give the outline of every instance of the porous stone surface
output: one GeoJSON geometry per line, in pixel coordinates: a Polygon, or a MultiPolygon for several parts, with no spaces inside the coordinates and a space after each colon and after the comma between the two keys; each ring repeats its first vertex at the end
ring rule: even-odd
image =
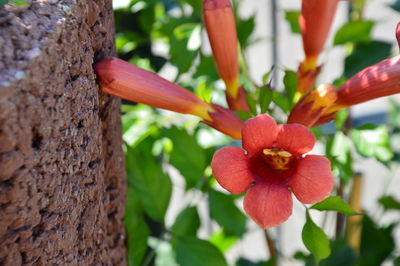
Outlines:
{"type": "Polygon", "coordinates": [[[0,11],[0,265],[126,265],[124,241],[125,235],[123,223],[125,190],[125,181],[119,112],[119,100],[103,94],[99,90],[93,68],[94,60],[113,53],[113,21],[111,0],[35,0],[27,7],[4,6],[0,11]]]}

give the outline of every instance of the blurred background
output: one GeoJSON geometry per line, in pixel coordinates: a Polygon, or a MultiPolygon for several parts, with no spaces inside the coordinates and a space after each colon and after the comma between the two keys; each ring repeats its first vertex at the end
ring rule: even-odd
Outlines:
{"type": "MultiPolygon", "coordinates": [[[[190,153],[196,153],[199,147],[210,150],[202,159],[196,157],[192,160],[209,160],[212,149],[231,142],[227,137],[200,126],[200,130],[194,129],[198,120],[169,112],[156,110],[140,105],[126,105],[124,109],[124,141],[134,150],[154,129],[151,125],[169,128],[149,146],[156,158],[163,151],[170,152],[169,159],[173,162],[164,166],[172,182],[170,199],[165,210],[165,218],[155,222],[145,214],[128,213],[144,219],[151,232],[145,239],[153,253],[149,258],[149,247],[140,247],[132,240],[139,253],[135,253],[136,259],[129,260],[132,265],[178,265],[175,259],[174,242],[162,237],[163,225],[167,228],[173,228],[179,215],[190,206],[195,206],[200,218],[197,235],[201,239],[207,239],[222,251],[230,265],[269,265],[255,263],[268,261],[270,256],[265,233],[252,221],[243,219],[230,204],[234,202],[235,206],[242,211],[242,198],[229,198],[227,204],[221,197],[226,193],[212,178],[206,179],[207,186],[196,181],[189,187],[187,175],[196,170],[190,163],[191,157],[174,159],[174,154],[180,149],[188,149],[190,153]],[[197,145],[180,131],[182,125],[191,136],[194,131],[197,145]],[[184,141],[185,147],[180,147],[175,141],[184,141]],[[218,210],[226,217],[227,221],[217,215],[218,210]]],[[[144,68],[157,72],[162,76],[193,91],[201,98],[225,105],[222,82],[217,76],[206,34],[201,23],[201,0],[146,0],[113,0],[116,13],[117,39],[116,44],[119,57],[144,68]]],[[[242,83],[247,84],[246,89],[252,90],[252,84],[264,85],[263,76],[275,65],[272,84],[278,89],[283,87],[283,77],[287,69],[296,71],[303,56],[301,36],[296,30],[296,23],[301,5],[301,0],[274,1],[270,0],[239,0],[234,2],[240,44],[244,61],[242,83]]],[[[337,82],[350,77],[361,69],[399,53],[394,30],[400,19],[400,1],[388,0],[368,0],[362,12],[362,20],[370,22],[370,27],[364,32],[365,38],[357,45],[337,41],[336,34],[351,18],[354,7],[346,1],[340,1],[331,33],[319,62],[324,66],[316,84],[337,82]]],[[[392,149],[390,159],[384,162],[375,156],[362,156],[343,141],[337,147],[342,152],[352,151],[351,175],[361,177],[362,187],[361,209],[366,209],[375,222],[383,228],[400,220],[400,211],[387,211],[379,200],[386,195],[400,201],[400,170],[397,163],[400,143],[397,128],[400,123],[398,112],[400,96],[382,98],[353,107],[349,110],[354,128],[370,122],[390,128],[386,133],[392,149]]],[[[301,257],[308,253],[302,242],[301,233],[305,220],[304,207],[294,199],[293,215],[282,226],[269,230],[270,237],[275,239],[281,258],[280,265],[302,265],[308,262],[301,257]]],[[[335,213],[312,212],[312,217],[332,239],[335,235],[335,213]]],[[[400,228],[396,227],[391,233],[397,247],[382,263],[392,265],[393,258],[399,256],[400,238],[400,228]]],[[[321,128],[335,143],[339,140],[332,123],[321,128]]],[[[323,141],[315,146],[313,153],[324,155],[327,149],[323,141]]],[[[352,181],[344,189],[344,199],[349,200],[352,181]]],[[[210,167],[200,165],[206,176],[211,177],[210,167]]],[[[354,265],[351,263],[335,264],[326,265],[354,265]]],[[[337,174],[342,178],[343,173],[338,170],[337,174]]]]}

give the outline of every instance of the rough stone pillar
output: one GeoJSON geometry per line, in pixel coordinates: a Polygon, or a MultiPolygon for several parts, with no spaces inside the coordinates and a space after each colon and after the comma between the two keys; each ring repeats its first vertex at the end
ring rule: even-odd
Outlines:
{"type": "Polygon", "coordinates": [[[119,101],[99,92],[92,66],[95,59],[113,53],[113,20],[111,0],[35,0],[27,7],[10,7],[0,8],[0,265],[126,265],[123,222],[125,189],[125,181],[119,112],[119,101]]]}

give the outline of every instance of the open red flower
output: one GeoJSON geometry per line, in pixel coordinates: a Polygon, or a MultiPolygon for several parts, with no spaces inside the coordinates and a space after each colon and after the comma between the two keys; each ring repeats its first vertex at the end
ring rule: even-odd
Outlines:
{"type": "Polygon", "coordinates": [[[312,155],[302,156],[312,149],[315,143],[315,138],[306,127],[298,124],[289,124],[277,125],[269,115],[264,114],[248,120],[242,129],[242,141],[243,149],[232,147],[226,147],[219,150],[215,153],[211,164],[214,176],[222,187],[234,194],[239,194],[247,191],[244,200],[244,210],[262,228],[277,226],[286,221],[292,212],[292,191],[298,200],[306,204],[318,202],[327,197],[332,189],[333,181],[329,160],[322,156],[312,155]]]}

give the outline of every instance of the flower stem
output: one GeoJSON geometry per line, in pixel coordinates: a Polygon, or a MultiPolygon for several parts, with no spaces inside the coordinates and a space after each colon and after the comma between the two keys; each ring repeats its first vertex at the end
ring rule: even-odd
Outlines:
{"type": "Polygon", "coordinates": [[[270,236],[266,228],[264,231],[264,235],[266,242],[268,250],[269,253],[271,258],[277,258],[277,252],[274,241],[273,240],[270,236]]]}

